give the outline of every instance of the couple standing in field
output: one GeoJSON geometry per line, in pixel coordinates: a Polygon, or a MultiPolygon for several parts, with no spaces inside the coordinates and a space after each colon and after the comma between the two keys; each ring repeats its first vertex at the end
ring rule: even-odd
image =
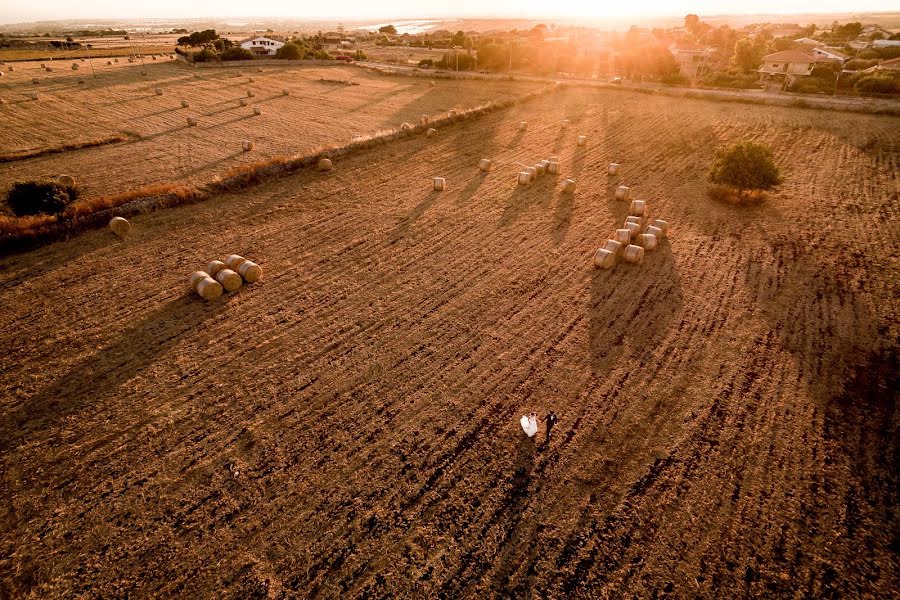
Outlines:
{"type": "MultiPolygon", "coordinates": [[[[531,412],[529,416],[521,416],[520,423],[524,431],[529,438],[535,437],[538,427],[536,416],[536,413],[531,412]]],[[[542,421],[546,423],[546,433],[545,444],[550,441],[552,428],[557,423],[558,419],[554,412],[550,411],[542,421]]]]}

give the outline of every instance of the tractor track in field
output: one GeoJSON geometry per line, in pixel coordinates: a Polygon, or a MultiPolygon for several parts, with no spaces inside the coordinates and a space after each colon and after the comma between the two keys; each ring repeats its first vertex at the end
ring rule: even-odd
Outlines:
{"type": "Polygon", "coordinates": [[[0,300],[7,309],[0,325],[0,431],[3,435],[0,587],[7,595],[125,595],[279,597],[718,597],[725,589],[751,596],[890,597],[897,584],[896,528],[897,217],[897,118],[730,104],[574,88],[443,130],[437,139],[414,137],[336,161],[331,173],[307,171],[193,205],[137,216],[133,237],[121,243],[100,230],[0,261],[0,300]],[[705,167],[718,145],[746,137],[773,145],[787,180],[762,206],[718,205],[706,195],[705,167]],[[627,206],[612,197],[622,183],[671,224],[669,238],[640,265],[593,270],[590,257],[626,216],[627,206]],[[267,271],[263,280],[211,305],[187,294],[184,278],[209,260],[235,252],[253,258],[267,271]],[[549,177],[526,189],[514,185],[517,171],[554,153],[579,188],[571,197],[549,177]],[[523,438],[518,416],[551,409],[561,417],[550,444],[523,438]],[[446,177],[447,191],[431,192],[432,176],[446,177]],[[488,175],[474,168],[482,156],[495,161],[488,175]],[[605,174],[610,161],[623,163],[618,179],[605,174]],[[587,148],[574,145],[576,135],[588,135],[587,148]]]}

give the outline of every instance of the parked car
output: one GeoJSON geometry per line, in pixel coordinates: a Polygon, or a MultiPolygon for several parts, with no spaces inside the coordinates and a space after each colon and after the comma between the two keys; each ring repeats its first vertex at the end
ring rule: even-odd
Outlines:
{"type": "Polygon", "coordinates": [[[614,77],[609,81],[613,84],[617,85],[621,85],[622,83],[622,78],[620,77],[614,77]]]}

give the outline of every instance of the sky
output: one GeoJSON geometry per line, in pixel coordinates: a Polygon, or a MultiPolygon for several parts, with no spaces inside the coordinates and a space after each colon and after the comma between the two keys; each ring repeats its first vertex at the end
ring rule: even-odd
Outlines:
{"type": "Polygon", "coordinates": [[[690,2],[655,0],[630,0],[613,2],[598,0],[390,0],[379,2],[368,0],[341,0],[326,2],[306,2],[295,0],[265,0],[258,2],[243,0],[138,0],[128,2],[108,0],[0,0],[0,24],[46,20],[84,19],[244,17],[286,17],[320,19],[332,18],[357,21],[369,19],[442,17],[511,17],[553,19],[656,16],[679,16],[689,13],[704,15],[739,14],[769,14],[897,11],[900,7],[898,0],[860,0],[850,3],[845,0],[697,0],[690,2]]]}

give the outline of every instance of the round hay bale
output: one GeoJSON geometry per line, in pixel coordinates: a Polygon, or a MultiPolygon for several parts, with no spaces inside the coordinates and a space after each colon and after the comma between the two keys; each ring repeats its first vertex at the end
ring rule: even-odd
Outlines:
{"type": "Polygon", "coordinates": [[[252,77],[248,77],[248,83],[254,83],[255,81],[254,77],[250,76],[252,77]]]}
{"type": "Polygon", "coordinates": [[[547,168],[547,173],[554,175],[559,175],[559,162],[553,161],[549,161],[547,168]]]}
{"type": "Polygon", "coordinates": [[[448,116],[451,120],[456,118],[458,114],[458,110],[452,109],[448,111],[448,116]]]}
{"type": "Polygon", "coordinates": [[[115,63],[119,63],[119,59],[117,58],[115,58],[114,61],[115,63]]]}
{"type": "Polygon", "coordinates": [[[232,292],[240,288],[243,283],[241,276],[236,272],[230,269],[226,268],[218,271],[214,278],[217,282],[221,284],[225,291],[232,292]]]}
{"type": "Polygon", "coordinates": [[[435,177],[433,180],[433,185],[434,191],[445,191],[445,179],[442,177],[435,177]]]}
{"type": "Polygon", "coordinates": [[[657,246],[657,237],[652,234],[645,234],[647,233],[638,235],[634,243],[644,248],[645,250],[650,251],[654,250],[657,246]]]}
{"type": "Polygon", "coordinates": [[[163,91],[161,87],[155,87],[154,90],[155,94],[159,96],[163,95],[163,91]]]}
{"type": "Polygon", "coordinates": [[[317,164],[318,171],[329,171],[333,169],[333,162],[328,158],[320,158],[317,164]]]}
{"type": "Polygon", "coordinates": [[[78,84],[85,84],[86,82],[83,78],[79,78],[78,80],[78,84]]]}
{"type": "Polygon", "coordinates": [[[436,85],[434,81],[429,81],[429,86],[431,87],[435,87],[435,85],[436,85]]]}
{"type": "Polygon", "coordinates": [[[437,134],[437,130],[433,128],[429,128],[428,130],[427,128],[426,135],[427,137],[431,137],[437,134]]]}
{"type": "Polygon", "coordinates": [[[425,114],[424,114],[420,116],[420,124],[425,125],[427,125],[430,121],[430,116],[425,114]]]}
{"type": "Polygon", "coordinates": [[[631,196],[631,191],[629,187],[625,186],[620,186],[616,189],[615,196],[616,200],[628,201],[631,196]]]}
{"type": "Polygon", "coordinates": [[[656,219],[651,225],[659,229],[661,233],[661,235],[656,236],[662,238],[667,237],[667,232],[668,226],[668,222],[660,219],[656,219]]]}
{"type": "Polygon", "coordinates": [[[649,215],[649,210],[647,204],[645,200],[633,200],[630,205],[629,212],[631,216],[636,216],[645,217],[649,215]]]}
{"type": "Polygon", "coordinates": [[[616,163],[611,163],[608,167],[608,174],[614,176],[618,175],[619,173],[620,168],[620,164],[616,163]]]}
{"type": "Polygon", "coordinates": [[[643,227],[644,223],[643,224],[644,219],[642,217],[638,216],[629,216],[625,218],[625,223],[634,223],[641,227],[643,227]]]}
{"type": "Polygon", "coordinates": [[[244,107],[248,105],[248,101],[247,100],[242,98],[242,99],[239,100],[239,105],[242,107],[244,107]]]}
{"type": "Polygon", "coordinates": [[[253,111],[255,116],[259,116],[262,114],[261,109],[261,108],[257,106],[258,107],[254,107],[253,111]]]}
{"type": "Polygon", "coordinates": [[[551,156],[546,159],[550,162],[559,162],[559,157],[557,156],[551,156]]]}
{"type": "Polygon", "coordinates": [[[289,90],[287,89],[283,89],[282,91],[282,95],[285,96],[289,96],[290,94],[289,90]]]}
{"type": "Polygon", "coordinates": [[[577,137],[577,146],[582,147],[586,145],[586,143],[587,137],[582,135],[577,137]]]}
{"type": "Polygon", "coordinates": [[[490,171],[492,166],[492,161],[488,159],[484,158],[479,160],[478,166],[479,170],[486,173],[490,171]]]}
{"type": "Polygon", "coordinates": [[[250,284],[258,282],[262,276],[262,270],[259,265],[251,261],[243,261],[238,267],[238,272],[245,281],[246,283],[250,284]]]}
{"type": "Polygon", "coordinates": [[[200,77],[199,73],[194,73],[194,78],[200,78],[200,77]]]}
{"type": "Polygon", "coordinates": [[[193,117],[187,117],[187,125],[190,126],[195,126],[199,123],[198,122],[197,118],[193,117]]]}
{"type": "Polygon", "coordinates": [[[147,77],[145,76],[147,76],[147,72],[145,71],[141,71],[141,76],[147,77]]]}
{"type": "Polygon", "coordinates": [[[63,186],[68,187],[75,187],[76,181],[73,176],[67,175],[60,175],[57,179],[57,183],[63,186]]]}
{"type": "Polygon", "coordinates": [[[624,247],[622,243],[618,241],[613,239],[608,239],[604,245],[603,248],[612,253],[616,255],[620,255],[624,247]]]}
{"type": "Polygon", "coordinates": [[[616,255],[608,250],[601,248],[596,251],[593,258],[593,262],[596,267],[607,269],[611,269],[615,264],[616,255]]]}
{"type": "Polygon", "coordinates": [[[154,54],[151,58],[153,59],[151,60],[155,60],[153,61],[157,60],[157,58],[154,54]]]}
{"type": "Polygon", "coordinates": [[[107,66],[111,66],[113,65],[112,61],[107,61],[107,66]]]}
{"type": "Polygon", "coordinates": [[[211,301],[220,298],[223,292],[223,286],[212,277],[206,276],[204,278],[199,280],[194,288],[198,295],[208,301],[211,301]]]}
{"type": "Polygon", "coordinates": [[[45,63],[40,63],[40,65],[39,65],[41,69],[46,69],[46,67],[45,63]]]}
{"type": "Polygon", "coordinates": [[[410,123],[406,122],[405,122],[403,123],[402,123],[400,128],[402,132],[407,132],[411,131],[413,127],[410,123]]]}
{"type": "Polygon", "coordinates": [[[249,140],[246,140],[242,141],[242,150],[246,152],[253,150],[254,145],[253,141],[249,140]]]}
{"type": "Polygon", "coordinates": [[[32,83],[35,84],[39,84],[40,82],[38,78],[32,78],[32,83]]]}
{"type": "Polygon", "coordinates": [[[110,220],[109,225],[110,229],[118,236],[123,237],[129,234],[131,229],[131,223],[122,217],[114,217],[110,220]]]}
{"type": "Polygon", "coordinates": [[[234,254],[227,257],[226,256],[225,263],[228,268],[239,272],[239,265],[246,261],[246,259],[239,255],[234,254]]]}
{"type": "Polygon", "coordinates": [[[29,98],[33,101],[35,101],[39,100],[39,94],[36,92],[32,92],[29,94],[29,98]]]}
{"type": "Polygon", "coordinates": [[[264,70],[260,67],[257,67],[257,71],[258,73],[262,73],[263,71],[264,70]]]}
{"type": "Polygon", "coordinates": [[[640,229],[641,229],[639,225],[635,223],[628,222],[625,223],[623,228],[628,229],[631,233],[631,239],[634,240],[640,233],[640,229]]]}
{"type": "Polygon", "coordinates": [[[77,63],[73,63],[71,66],[72,71],[73,70],[77,70],[79,69],[79,65],[77,63]]]}
{"type": "Polygon", "coordinates": [[[535,175],[538,177],[543,176],[545,172],[545,167],[542,163],[538,163],[533,167],[535,170],[535,175]]]}
{"type": "Polygon", "coordinates": [[[211,276],[215,278],[218,273],[223,270],[228,268],[226,264],[222,261],[218,260],[212,260],[207,266],[206,272],[211,276]]]}
{"type": "Polygon", "coordinates": [[[629,263],[636,264],[642,264],[644,257],[644,248],[634,245],[629,245],[625,248],[624,255],[624,260],[629,263]]]}
{"type": "Polygon", "coordinates": [[[181,106],[182,108],[186,108],[190,107],[190,105],[189,101],[185,100],[181,100],[181,106]]]}
{"type": "Polygon", "coordinates": [[[518,174],[518,184],[524,186],[530,185],[531,180],[531,175],[527,171],[523,171],[518,174]]]}
{"type": "Polygon", "coordinates": [[[531,182],[535,181],[537,177],[537,171],[535,167],[526,167],[524,170],[529,174],[531,182]]]}
{"type": "Polygon", "coordinates": [[[518,126],[519,131],[523,131],[523,132],[527,130],[527,122],[525,121],[523,121],[519,123],[519,128],[518,126]]]}
{"type": "Polygon", "coordinates": [[[561,128],[565,129],[566,127],[567,129],[570,124],[570,120],[568,119],[563,119],[561,122],[561,128]]]}
{"type": "Polygon", "coordinates": [[[631,243],[631,230],[624,228],[622,229],[616,229],[614,236],[614,240],[625,246],[631,243]]]}
{"type": "Polygon", "coordinates": [[[571,179],[566,179],[563,184],[563,192],[568,193],[574,193],[576,188],[576,184],[575,180],[571,179]]]}
{"type": "Polygon", "coordinates": [[[654,235],[659,240],[665,237],[663,230],[652,225],[646,228],[645,234],[654,235]]]}
{"type": "Polygon", "coordinates": [[[252,90],[247,90],[247,97],[253,97],[255,96],[255,92],[252,90]]]}
{"type": "Polygon", "coordinates": [[[240,77],[242,76],[242,72],[241,71],[237,71],[235,75],[235,77],[240,77]]]}
{"type": "Polygon", "coordinates": [[[11,65],[11,66],[8,67],[8,71],[10,72],[14,72],[15,71],[15,67],[11,65]]]}
{"type": "Polygon", "coordinates": [[[189,281],[191,289],[196,289],[197,284],[202,280],[210,276],[207,272],[201,271],[194,271],[189,277],[189,281]]]}

